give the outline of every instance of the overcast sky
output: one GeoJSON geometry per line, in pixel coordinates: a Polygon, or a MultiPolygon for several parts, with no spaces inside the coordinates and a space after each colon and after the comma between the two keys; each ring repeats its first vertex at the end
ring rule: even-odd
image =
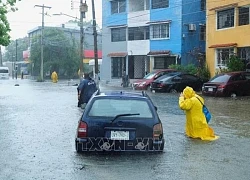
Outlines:
{"type": "MultiPolygon", "coordinates": [[[[53,16],[52,14],[60,13],[61,12],[79,18],[80,15],[79,10],[80,0],[73,0],[74,9],[71,11],[71,0],[23,0],[16,4],[18,11],[13,13],[12,12],[7,15],[10,24],[11,30],[10,34],[12,40],[13,40],[27,36],[27,32],[32,29],[38,26],[41,26],[42,22],[42,17],[41,13],[43,8],[33,7],[36,5],[41,5],[50,6],[52,9],[44,9],[50,16],[45,16],[45,26],[57,26],[66,22],[73,19],[66,16],[53,16]]],[[[95,0],[96,18],[97,23],[101,28],[102,8],[102,0],[95,0]]],[[[91,0],[86,0],[88,7],[88,11],[86,15],[86,20],[92,20],[92,7],[91,0]]]]}

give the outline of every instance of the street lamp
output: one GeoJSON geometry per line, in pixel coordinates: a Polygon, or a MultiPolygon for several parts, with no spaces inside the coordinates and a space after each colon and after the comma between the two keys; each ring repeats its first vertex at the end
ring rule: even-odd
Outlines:
{"type": "Polygon", "coordinates": [[[62,15],[67,16],[73,18],[77,20],[81,20],[78,18],[73,16],[60,12],[61,13],[56,13],[51,15],[57,16],[61,16],[62,15]]]}

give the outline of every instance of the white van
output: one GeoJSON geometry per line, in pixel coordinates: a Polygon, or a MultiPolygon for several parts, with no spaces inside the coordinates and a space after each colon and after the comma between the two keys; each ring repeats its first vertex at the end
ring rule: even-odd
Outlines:
{"type": "Polygon", "coordinates": [[[9,79],[9,68],[7,67],[0,67],[0,79],[9,79]]]}

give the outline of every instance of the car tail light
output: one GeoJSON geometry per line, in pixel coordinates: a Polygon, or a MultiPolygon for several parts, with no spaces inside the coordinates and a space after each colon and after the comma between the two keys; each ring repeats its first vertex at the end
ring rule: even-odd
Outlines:
{"type": "Polygon", "coordinates": [[[225,89],[225,85],[222,85],[218,86],[218,91],[221,91],[225,89]]]}
{"type": "Polygon", "coordinates": [[[155,125],[154,124],[153,131],[153,138],[158,139],[160,139],[161,138],[163,133],[162,124],[160,123],[155,125]]]}
{"type": "Polygon", "coordinates": [[[81,120],[78,126],[77,136],[78,138],[82,138],[87,137],[87,123],[86,123],[82,121],[81,120]]]}

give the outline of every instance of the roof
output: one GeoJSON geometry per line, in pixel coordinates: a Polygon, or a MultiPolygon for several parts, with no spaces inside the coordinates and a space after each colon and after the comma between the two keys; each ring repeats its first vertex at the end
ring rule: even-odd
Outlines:
{"type": "Polygon", "coordinates": [[[209,48],[218,48],[229,47],[233,47],[237,46],[237,43],[228,43],[226,44],[217,44],[209,46],[209,48]]]}
{"type": "MultiPolygon", "coordinates": [[[[94,50],[84,50],[84,58],[87,59],[91,59],[95,58],[94,55],[94,50]]],[[[102,57],[102,51],[99,50],[97,53],[98,53],[98,59],[101,59],[102,57]]]]}
{"type": "Polygon", "coordinates": [[[99,96],[105,97],[105,96],[109,97],[107,96],[112,97],[122,97],[120,96],[127,97],[138,97],[136,98],[140,97],[139,98],[147,97],[149,96],[145,93],[147,92],[141,91],[143,92],[135,92],[119,91],[106,91],[104,92],[100,92],[99,96]]]}
{"type": "Polygon", "coordinates": [[[151,56],[157,56],[155,55],[159,56],[163,55],[167,56],[165,55],[170,55],[171,51],[169,50],[161,50],[159,51],[151,51],[146,55],[151,56]]]}
{"type": "Polygon", "coordinates": [[[112,52],[114,53],[110,53],[106,56],[111,57],[123,57],[127,56],[128,53],[126,52],[112,52]]]}

